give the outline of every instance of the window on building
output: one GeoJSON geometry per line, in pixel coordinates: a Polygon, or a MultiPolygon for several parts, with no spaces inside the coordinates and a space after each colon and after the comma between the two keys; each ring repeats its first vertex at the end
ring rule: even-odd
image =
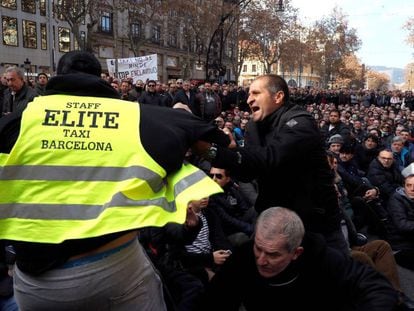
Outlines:
{"type": "Polygon", "coordinates": [[[36,13],[36,4],[35,0],[21,0],[22,11],[34,14],[36,13]]]}
{"type": "Polygon", "coordinates": [[[243,72],[247,72],[247,65],[243,65],[243,72]]]}
{"type": "Polygon", "coordinates": [[[3,43],[4,45],[13,46],[18,46],[18,31],[17,18],[16,18],[4,16],[2,18],[2,25],[3,43]]]}
{"type": "Polygon", "coordinates": [[[252,72],[256,72],[257,69],[256,64],[253,64],[252,67],[252,72]]]}
{"type": "Polygon", "coordinates": [[[161,27],[158,25],[154,25],[152,28],[152,41],[156,43],[160,43],[161,39],[161,27]]]}
{"type": "Polygon", "coordinates": [[[173,9],[170,9],[168,13],[169,17],[176,18],[178,17],[178,13],[177,10],[173,9]]]}
{"type": "Polygon", "coordinates": [[[141,38],[141,22],[133,22],[135,23],[131,23],[130,27],[130,31],[131,37],[136,39],[141,38]]]}
{"type": "Polygon", "coordinates": [[[112,33],[113,29],[113,14],[108,12],[103,12],[100,21],[100,31],[107,33],[112,33]]]}
{"type": "Polygon", "coordinates": [[[193,45],[195,45],[192,35],[186,30],[188,29],[183,29],[181,39],[182,49],[188,51],[193,51],[193,45]]]}
{"type": "Polygon", "coordinates": [[[42,16],[46,16],[46,0],[41,0],[39,1],[39,5],[40,15],[42,16]]]}
{"type": "Polygon", "coordinates": [[[172,47],[176,47],[177,45],[178,38],[177,37],[177,33],[172,31],[172,32],[169,33],[168,38],[168,45],[172,47]]]}
{"type": "Polygon", "coordinates": [[[1,0],[1,6],[9,9],[13,9],[16,10],[17,8],[17,0],[1,0]]]}
{"type": "Polygon", "coordinates": [[[68,28],[62,27],[58,27],[58,39],[59,51],[62,52],[69,52],[70,50],[70,29],[68,28]]]}
{"type": "Polygon", "coordinates": [[[43,50],[47,50],[47,30],[46,25],[45,23],[41,23],[40,26],[41,44],[41,49],[43,50]]]}
{"type": "Polygon", "coordinates": [[[36,49],[37,47],[37,37],[36,22],[25,20],[22,21],[23,27],[23,47],[36,49]]]}

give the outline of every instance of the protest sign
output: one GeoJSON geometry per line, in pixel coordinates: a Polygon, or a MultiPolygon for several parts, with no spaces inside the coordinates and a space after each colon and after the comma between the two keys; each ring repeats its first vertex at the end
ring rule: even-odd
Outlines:
{"type": "Polygon", "coordinates": [[[138,80],[146,81],[147,79],[152,80],[158,80],[158,69],[157,54],[153,54],[140,57],[126,58],[117,59],[118,62],[117,69],[115,63],[116,59],[107,59],[107,64],[109,75],[113,76],[121,80],[131,77],[134,83],[138,80]]]}

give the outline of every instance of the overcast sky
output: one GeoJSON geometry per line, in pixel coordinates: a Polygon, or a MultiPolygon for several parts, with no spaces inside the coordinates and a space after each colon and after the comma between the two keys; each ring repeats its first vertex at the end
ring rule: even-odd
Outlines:
{"type": "Polygon", "coordinates": [[[410,46],[404,41],[409,33],[401,28],[410,16],[414,17],[414,0],[291,0],[292,6],[298,8],[302,21],[307,20],[313,21],[330,14],[335,6],[340,7],[347,16],[349,22],[349,26],[357,29],[357,34],[363,43],[357,54],[361,61],[369,66],[382,66],[404,68],[408,63],[413,62],[414,47],[410,46]]]}

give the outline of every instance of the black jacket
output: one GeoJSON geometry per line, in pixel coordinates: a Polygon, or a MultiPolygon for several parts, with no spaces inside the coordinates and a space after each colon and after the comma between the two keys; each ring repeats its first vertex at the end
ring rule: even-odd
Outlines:
{"type": "Polygon", "coordinates": [[[391,219],[390,228],[387,236],[393,249],[396,250],[409,249],[414,250],[414,201],[406,196],[403,187],[399,187],[390,197],[387,207],[391,219]]]}
{"type": "Polygon", "coordinates": [[[11,91],[8,87],[4,92],[3,96],[4,95],[2,107],[2,112],[4,113],[16,111],[22,111],[26,108],[27,104],[33,100],[38,94],[30,87],[28,87],[25,83],[22,88],[19,92],[15,94],[15,98],[13,102],[12,97],[11,91]]]}
{"type": "Polygon", "coordinates": [[[379,152],[379,148],[368,149],[364,146],[362,141],[362,143],[361,144],[357,144],[355,150],[355,154],[354,158],[357,163],[359,168],[366,174],[368,170],[368,168],[370,164],[377,156],[379,152]]]}
{"type": "MultiPolygon", "coordinates": [[[[170,109],[149,105],[141,105],[140,124],[141,141],[145,149],[153,159],[165,169],[167,174],[173,172],[181,167],[185,155],[191,144],[201,138],[208,141],[215,141],[227,145],[228,141],[217,128],[202,121],[198,118],[181,109],[170,109]]],[[[125,233],[115,233],[99,237],[79,240],[69,240],[59,244],[46,244],[19,242],[14,242],[17,256],[17,264],[21,270],[30,273],[40,273],[63,264],[69,257],[89,251],[107,243],[125,233]]],[[[96,97],[119,98],[119,94],[105,81],[95,76],[77,73],[53,77],[48,83],[46,89],[46,95],[61,94],[96,97]]],[[[20,128],[21,113],[14,113],[0,119],[0,152],[9,153],[19,134],[20,128]]]]}
{"type": "Polygon", "coordinates": [[[232,246],[223,231],[220,219],[213,209],[209,207],[202,211],[208,223],[209,235],[209,242],[211,243],[212,251],[208,253],[192,253],[187,251],[185,245],[191,245],[196,238],[202,226],[201,219],[197,226],[190,228],[184,225],[173,223],[169,223],[161,228],[146,228],[140,231],[140,240],[146,249],[153,261],[162,273],[167,275],[171,273],[175,270],[185,271],[199,276],[207,282],[207,276],[204,270],[207,267],[215,269],[219,267],[214,262],[213,252],[219,250],[231,250],[232,246]]]}
{"type": "Polygon", "coordinates": [[[164,103],[164,101],[161,95],[155,92],[143,92],[141,96],[138,98],[138,102],[141,104],[159,106],[165,106],[164,103]]]}
{"type": "Polygon", "coordinates": [[[345,142],[349,141],[351,136],[351,131],[349,127],[345,124],[342,122],[337,123],[330,131],[329,128],[330,124],[328,123],[324,125],[321,129],[321,133],[326,144],[331,136],[338,134],[341,135],[345,142]]]}
{"type": "Polygon", "coordinates": [[[255,261],[252,240],[236,250],[233,254],[212,279],[206,302],[206,310],[238,311],[242,302],[247,311],[254,310],[313,310],[326,311],[339,310],[390,311],[395,307],[397,300],[397,294],[388,281],[379,273],[367,265],[357,262],[326,246],[325,242],[321,236],[308,234],[303,243],[304,253],[295,261],[291,262],[287,268],[274,278],[264,278],[258,272],[255,261]]]}
{"type": "Polygon", "coordinates": [[[399,170],[394,163],[389,169],[385,168],[376,157],[371,163],[368,168],[367,177],[371,183],[375,186],[379,188],[380,192],[380,197],[384,203],[387,203],[389,198],[395,191],[398,187],[402,186],[403,182],[403,178],[399,170]]]}
{"type": "Polygon", "coordinates": [[[253,233],[253,219],[247,219],[247,214],[250,207],[247,200],[240,191],[233,184],[229,184],[224,187],[224,192],[215,194],[210,197],[209,204],[209,208],[213,208],[220,218],[223,225],[223,229],[226,235],[228,235],[239,232],[242,232],[249,236],[253,233]]]}
{"type": "Polygon", "coordinates": [[[189,94],[189,98],[186,94],[185,91],[181,89],[182,90],[178,90],[173,99],[172,105],[173,105],[180,102],[188,106],[193,113],[194,114],[198,115],[197,112],[197,110],[195,104],[195,98],[196,94],[192,91],[190,89],[189,94]]]}
{"type": "Polygon", "coordinates": [[[229,168],[233,176],[242,181],[257,179],[258,187],[258,196],[255,207],[258,213],[272,206],[282,206],[296,211],[302,219],[307,229],[325,234],[339,229],[340,216],[336,192],[333,183],[333,176],[328,164],[320,133],[313,117],[299,106],[291,104],[286,104],[262,121],[257,123],[250,121],[247,126],[245,137],[245,147],[236,149],[237,153],[218,147],[217,159],[212,166],[229,168]]]}

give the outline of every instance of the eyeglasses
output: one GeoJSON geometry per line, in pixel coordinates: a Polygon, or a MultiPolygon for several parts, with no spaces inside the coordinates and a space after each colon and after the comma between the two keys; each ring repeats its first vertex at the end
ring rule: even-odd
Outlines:
{"type": "Polygon", "coordinates": [[[219,173],[216,174],[212,173],[208,175],[213,179],[214,178],[215,178],[219,180],[221,180],[223,177],[223,175],[219,173]]]}
{"type": "Polygon", "coordinates": [[[151,87],[155,87],[155,85],[154,84],[150,84],[147,86],[151,87]]]}

